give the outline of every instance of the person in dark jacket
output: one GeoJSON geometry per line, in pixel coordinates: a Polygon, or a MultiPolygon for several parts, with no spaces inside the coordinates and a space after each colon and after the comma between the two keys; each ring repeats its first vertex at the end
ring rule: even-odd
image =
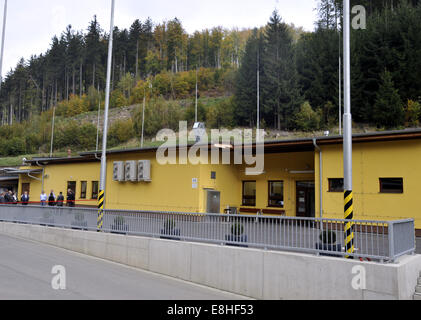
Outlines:
{"type": "Polygon", "coordinates": [[[64,203],[64,197],[62,192],[60,192],[59,197],[58,195],[56,203],[58,207],[63,207],[64,203]]]}
{"type": "Polygon", "coordinates": [[[67,201],[67,206],[71,207],[75,207],[75,195],[71,189],[68,190],[67,201]]]}
{"type": "Polygon", "coordinates": [[[4,194],[5,204],[9,204],[7,205],[13,204],[13,197],[11,195],[11,191],[7,192],[4,194]]]}
{"type": "Polygon", "coordinates": [[[5,194],[4,192],[0,194],[0,204],[5,204],[6,203],[5,194]]]}
{"type": "Polygon", "coordinates": [[[25,191],[23,195],[22,194],[21,199],[22,205],[28,205],[30,199],[27,191],[25,191]]]}
{"type": "Polygon", "coordinates": [[[56,198],[53,190],[52,189],[48,199],[48,205],[51,206],[55,206],[56,204],[55,202],[56,198]]]}

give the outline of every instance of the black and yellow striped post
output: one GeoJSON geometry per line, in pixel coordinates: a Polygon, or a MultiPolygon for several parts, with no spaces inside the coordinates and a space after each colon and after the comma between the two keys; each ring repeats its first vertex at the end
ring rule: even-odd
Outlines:
{"type": "Polygon", "coordinates": [[[103,190],[99,192],[98,203],[98,218],[97,225],[98,231],[102,231],[104,219],[104,196],[105,194],[103,190]]]}
{"type": "MultiPolygon", "coordinates": [[[[345,249],[346,253],[351,254],[355,253],[354,240],[354,223],[352,222],[353,218],[353,192],[351,191],[345,191],[344,196],[345,202],[344,200],[345,207],[344,205],[345,213],[345,220],[349,220],[345,223],[345,233],[344,231],[345,239],[345,249]]],[[[346,258],[350,259],[354,258],[351,256],[346,254],[346,258]]]]}

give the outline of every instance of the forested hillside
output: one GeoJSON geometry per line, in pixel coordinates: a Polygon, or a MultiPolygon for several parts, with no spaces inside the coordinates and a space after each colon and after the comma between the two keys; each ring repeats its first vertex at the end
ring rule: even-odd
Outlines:
{"type": "MultiPolygon", "coordinates": [[[[257,78],[259,73],[260,85],[261,127],[268,129],[314,131],[339,127],[339,67],[342,48],[342,0],[319,0],[318,15],[314,32],[306,32],[283,21],[282,10],[273,12],[266,26],[250,30],[226,29],[220,27],[188,34],[178,18],[155,24],[151,19],[134,21],[129,30],[114,28],[114,47],[112,65],[112,88],[110,108],[118,108],[134,105],[131,118],[113,122],[110,128],[110,146],[115,146],[141,135],[142,105],[145,97],[146,105],[145,135],[152,139],[161,128],[177,129],[179,120],[194,121],[196,80],[199,92],[199,120],[206,122],[208,128],[256,127],[257,117],[257,78]]],[[[87,150],[96,148],[96,123],[71,120],[77,115],[96,112],[99,106],[104,107],[105,76],[109,36],[94,16],[86,31],[76,31],[70,26],[59,36],[53,38],[49,50],[40,56],[33,56],[28,60],[22,59],[3,81],[0,94],[1,143],[0,153],[6,156],[50,151],[53,113],[55,118],[54,150],[87,150]]],[[[362,5],[367,9],[367,26],[365,30],[351,30],[352,87],[352,112],[356,125],[369,125],[380,130],[418,126],[421,116],[421,6],[418,1],[360,0],[351,3],[362,5]]]]}

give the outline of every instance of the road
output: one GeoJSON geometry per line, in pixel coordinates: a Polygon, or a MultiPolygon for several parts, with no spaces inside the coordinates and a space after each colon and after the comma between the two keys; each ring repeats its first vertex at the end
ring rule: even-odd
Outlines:
{"type": "Polygon", "coordinates": [[[242,300],[244,297],[170,278],[154,274],[111,262],[83,255],[55,247],[15,238],[0,234],[0,300],[242,300]],[[52,281],[58,274],[52,274],[53,267],[58,265],[65,267],[66,283],[66,290],[53,290],[52,281]]]}

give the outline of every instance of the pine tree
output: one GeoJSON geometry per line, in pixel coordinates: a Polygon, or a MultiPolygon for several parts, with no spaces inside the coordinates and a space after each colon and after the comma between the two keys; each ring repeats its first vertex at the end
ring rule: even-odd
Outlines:
{"type": "Polygon", "coordinates": [[[262,87],[262,100],[266,123],[272,123],[279,131],[282,127],[287,128],[292,127],[294,123],[293,118],[301,103],[301,99],[297,80],[297,76],[295,60],[295,55],[291,33],[287,24],[283,23],[277,11],[274,11],[266,28],[265,41],[265,48],[263,58],[263,74],[261,79],[262,87]],[[275,118],[269,119],[274,116],[275,114],[275,118]]]}
{"type": "Polygon", "coordinates": [[[376,96],[378,96],[374,105],[374,115],[373,117],[376,122],[377,126],[383,126],[389,129],[397,127],[403,125],[404,121],[404,113],[403,104],[400,96],[397,89],[395,89],[391,73],[385,69],[381,76],[381,84],[376,96]]]}
{"type": "Polygon", "coordinates": [[[262,55],[262,35],[259,36],[257,29],[254,29],[251,37],[247,41],[241,66],[238,71],[236,79],[235,98],[235,117],[239,125],[246,125],[251,127],[255,126],[257,115],[257,61],[262,55]]]}

